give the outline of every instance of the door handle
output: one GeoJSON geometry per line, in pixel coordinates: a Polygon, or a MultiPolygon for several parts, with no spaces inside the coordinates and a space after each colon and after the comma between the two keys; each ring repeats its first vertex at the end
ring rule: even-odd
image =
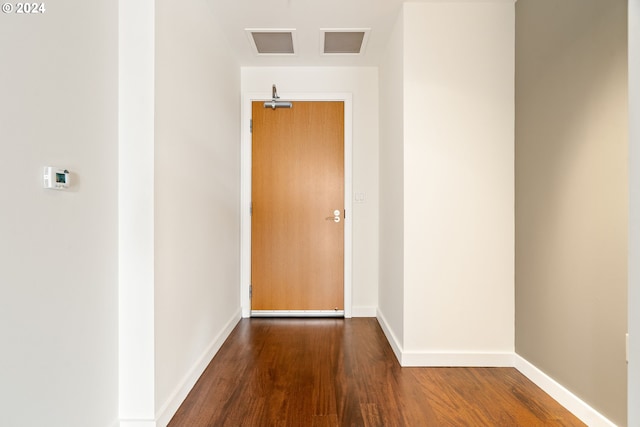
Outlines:
{"type": "Polygon", "coordinates": [[[338,210],[334,210],[333,215],[334,213],[334,216],[330,216],[325,218],[325,220],[332,220],[337,223],[339,223],[341,220],[340,216],[341,212],[338,210]]]}

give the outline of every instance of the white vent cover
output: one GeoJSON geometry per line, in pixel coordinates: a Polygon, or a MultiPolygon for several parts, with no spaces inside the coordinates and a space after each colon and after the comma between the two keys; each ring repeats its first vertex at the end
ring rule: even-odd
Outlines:
{"type": "Polygon", "coordinates": [[[255,53],[259,55],[295,55],[295,29],[244,29],[247,33],[250,43],[255,53]]]}
{"type": "Polygon", "coordinates": [[[359,55],[363,54],[368,40],[370,28],[364,29],[321,29],[321,53],[327,55],[359,55]]]}

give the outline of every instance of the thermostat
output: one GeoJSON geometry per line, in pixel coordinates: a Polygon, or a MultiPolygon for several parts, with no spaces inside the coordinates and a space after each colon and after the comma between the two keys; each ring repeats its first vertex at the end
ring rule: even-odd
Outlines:
{"type": "Polygon", "coordinates": [[[43,187],[46,189],[63,190],[68,188],[70,184],[70,175],[69,170],[55,167],[48,166],[50,167],[44,167],[43,180],[43,187]]]}

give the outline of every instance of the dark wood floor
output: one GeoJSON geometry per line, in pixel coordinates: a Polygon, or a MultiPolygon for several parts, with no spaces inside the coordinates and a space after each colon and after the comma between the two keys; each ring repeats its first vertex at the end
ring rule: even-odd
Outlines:
{"type": "Polygon", "coordinates": [[[170,427],[238,426],[259,427],[409,426],[585,426],[581,422],[516,370],[512,368],[401,368],[375,319],[246,319],[241,321],[204,373],[170,423],[170,427]]]}

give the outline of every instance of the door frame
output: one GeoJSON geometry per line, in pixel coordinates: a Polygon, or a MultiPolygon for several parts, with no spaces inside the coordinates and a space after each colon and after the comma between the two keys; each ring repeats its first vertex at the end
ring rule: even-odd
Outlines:
{"type": "MultiPolygon", "coordinates": [[[[243,319],[251,316],[250,286],[251,276],[251,218],[250,211],[252,190],[251,185],[252,156],[251,151],[252,135],[250,131],[253,101],[266,101],[271,100],[271,92],[253,92],[243,94],[241,108],[241,197],[240,258],[240,297],[243,319]]],[[[344,318],[352,318],[352,228],[353,207],[352,202],[353,182],[352,178],[353,118],[351,93],[280,93],[281,100],[294,101],[344,101],[344,204],[346,215],[344,222],[344,318]]]]}

